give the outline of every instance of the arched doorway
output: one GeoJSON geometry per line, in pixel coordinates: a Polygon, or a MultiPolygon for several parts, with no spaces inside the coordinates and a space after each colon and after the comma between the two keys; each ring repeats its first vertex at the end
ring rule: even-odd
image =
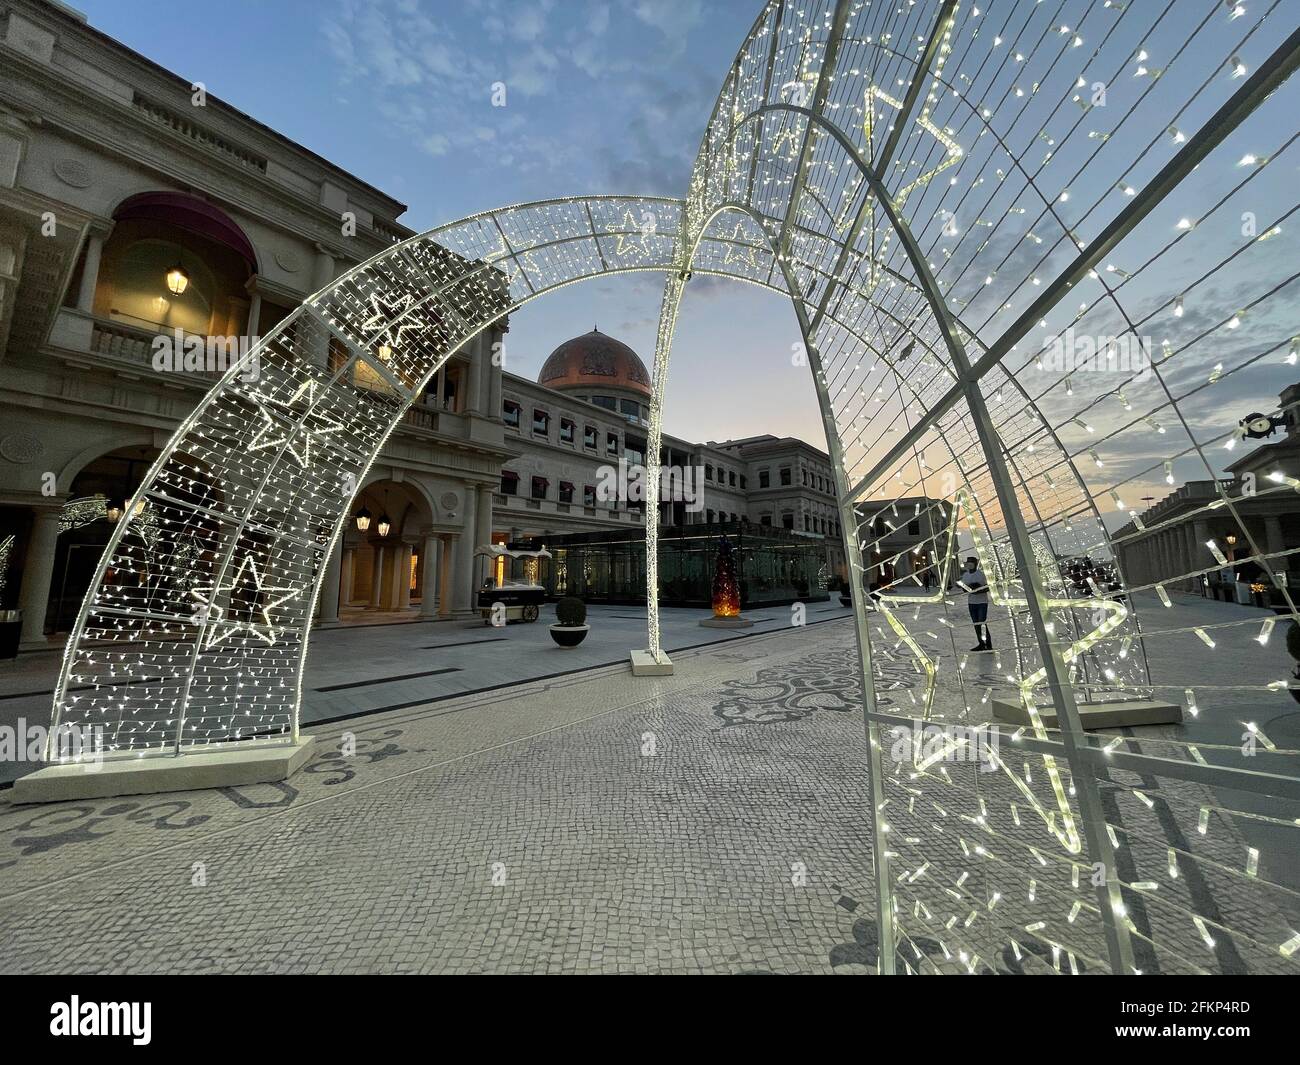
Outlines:
{"type": "Polygon", "coordinates": [[[418,613],[432,616],[438,590],[438,575],[427,563],[428,530],[435,519],[429,502],[420,490],[408,482],[381,480],[368,483],[355,498],[344,534],[339,597],[340,620],[358,620],[359,615],[382,613],[418,613]]]}

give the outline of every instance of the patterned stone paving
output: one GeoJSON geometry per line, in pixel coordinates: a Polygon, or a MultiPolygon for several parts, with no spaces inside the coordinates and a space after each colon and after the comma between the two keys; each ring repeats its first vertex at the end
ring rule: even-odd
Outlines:
{"type": "MultiPolygon", "coordinates": [[[[7,972],[869,972],[877,964],[866,762],[851,624],[839,621],[680,654],[675,677],[633,680],[622,665],[315,729],[319,753],[287,784],[33,807],[0,804],[0,968],[7,972]]],[[[1046,971],[1051,952],[1022,926],[1046,914],[1049,935],[1066,944],[1096,935],[1088,911],[1067,922],[1064,903],[1077,896],[1056,853],[1036,888],[1036,905],[999,860],[1027,838],[1011,824],[1006,775],[948,765],[949,779],[928,777],[926,801],[950,786],[946,825],[957,826],[975,794],[986,799],[991,832],[963,823],[926,849],[931,867],[899,887],[907,959],[923,970],[1046,971]],[[973,864],[960,850],[986,836],[988,860],[973,864]]],[[[1108,790],[1119,823],[1143,837],[1131,847],[1138,878],[1160,879],[1159,901],[1135,908],[1135,919],[1163,948],[1139,957],[1150,971],[1275,971],[1285,906],[1239,874],[1241,841],[1230,821],[1217,815],[1203,838],[1194,829],[1204,793],[1186,784],[1147,784],[1154,812],[1123,786],[1108,790]],[[1164,895],[1259,937],[1221,935],[1211,951],[1164,895]],[[1190,820],[1196,853],[1177,882],[1157,874],[1190,820]]],[[[896,875],[913,876],[922,862],[907,837],[923,813],[903,814],[911,783],[900,765],[889,778],[896,875]]],[[[909,712],[913,670],[897,661],[881,661],[882,705],[909,712]]],[[[1103,965],[1080,950],[1076,962],[1089,972],[1103,965]]]]}

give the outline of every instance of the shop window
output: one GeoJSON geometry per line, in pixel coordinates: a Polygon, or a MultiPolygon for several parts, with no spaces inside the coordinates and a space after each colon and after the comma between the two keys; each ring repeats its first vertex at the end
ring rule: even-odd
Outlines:
{"type": "Polygon", "coordinates": [[[518,429],[520,424],[521,408],[519,403],[506,399],[503,403],[503,421],[506,426],[513,428],[518,429]]]}

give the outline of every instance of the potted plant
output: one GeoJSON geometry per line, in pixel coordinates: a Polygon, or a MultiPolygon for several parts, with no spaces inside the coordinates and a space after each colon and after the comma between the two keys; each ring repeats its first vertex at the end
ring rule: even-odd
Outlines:
{"type": "Polygon", "coordinates": [[[565,597],[557,601],[556,608],[556,622],[549,627],[550,635],[557,645],[568,648],[577,646],[583,642],[589,631],[589,627],[586,623],[586,607],[583,601],[575,597],[565,597]]]}

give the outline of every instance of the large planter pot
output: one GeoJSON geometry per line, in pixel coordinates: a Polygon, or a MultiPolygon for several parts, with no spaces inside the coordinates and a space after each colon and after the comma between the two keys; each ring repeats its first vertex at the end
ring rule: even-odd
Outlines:
{"type": "Polygon", "coordinates": [[[586,624],[578,626],[566,626],[552,623],[549,627],[550,635],[558,646],[568,648],[575,647],[582,643],[589,631],[590,626],[586,624]]]}

